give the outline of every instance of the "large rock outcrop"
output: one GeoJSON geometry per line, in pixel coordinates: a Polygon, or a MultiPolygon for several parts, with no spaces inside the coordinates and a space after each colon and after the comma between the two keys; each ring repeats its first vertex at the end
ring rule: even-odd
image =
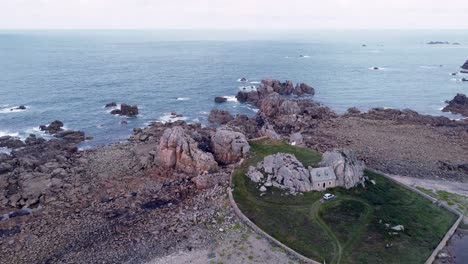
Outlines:
{"type": "Polygon", "coordinates": [[[235,118],[228,112],[230,111],[217,109],[212,109],[208,118],[209,121],[215,123],[221,124],[225,124],[233,120],[235,118]]]}
{"type": "Polygon", "coordinates": [[[445,107],[444,107],[442,111],[447,112],[451,112],[455,114],[460,114],[464,116],[468,116],[468,98],[465,94],[461,94],[459,93],[451,100],[446,102],[449,104],[445,107]]]}
{"type": "Polygon", "coordinates": [[[212,137],[212,150],[216,161],[219,163],[224,165],[237,163],[243,158],[247,157],[250,150],[250,147],[245,135],[239,132],[236,132],[229,128],[225,127],[220,127],[222,128],[218,128],[212,137]]]}
{"type": "Polygon", "coordinates": [[[262,184],[261,190],[266,190],[266,187],[273,186],[282,189],[288,189],[291,193],[300,192],[306,192],[314,190],[309,169],[305,168],[301,162],[296,159],[296,157],[290,154],[280,153],[276,154],[267,156],[264,160],[256,165],[256,167],[250,166],[247,175],[252,181],[262,184]]]}
{"type": "Polygon", "coordinates": [[[173,168],[189,174],[207,171],[212,171],[217,169],[217,165],[212,154],[199,149],[198,143],[190,136],[186,133],[185,129],[179,126],[178,126],[165,130],[160,140],[160,150],[159,157],[161,166],[169,169],[173,168]]]}
{"type": "Polygon", "coordinates": [[[336,150],[323,153],[323,158],[320,164],[321,167],[330,167],[333,169],[337,179],[337,185],[342,186],[348,189],[356,186],[364,181],[363,172],[365,167],[363,162],[357,159],[355,152],[351,150],[347,149],[343,149],[339,150],[336,150]]]}

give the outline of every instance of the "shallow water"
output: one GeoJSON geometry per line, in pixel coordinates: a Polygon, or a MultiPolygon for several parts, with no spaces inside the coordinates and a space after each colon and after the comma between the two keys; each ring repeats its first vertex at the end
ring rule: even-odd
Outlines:
{"type": "Polygon", "coordinates": [[[37,126],[59,119],[70,129],[83,130],[95,140],[84,142],[83,147],[100,145],[125,139],[134,127],[142,127],[152,121],[167,121],[171,111],[183,114],[188,122],[206,122],[209,111],[214,107],[225,108],[234,113],[253,115],[257,109],[237,102],[232,98],[241,87],[255,85],[263,78],[289,79],[308,83],[317,89],[315,99],[341,113],[353,105],[363,110],[373,107],[411,108],[425,114],[459,117],[440,112],[445,100],[453,98],[457,92],[468,93],[468,83],[460,82],[461,76],[451,76],[468,57],[468,31],[404,31],[302,32],[292,34],[221,34],[202,32],[185,35],[179,32],[137,31],[21,31],[0,32],[0,135],[10,134],[25,137],[31,133],[40,133],[37,126]],[[112,101],[138,105],[141,113],[137,118],[112,116],[103,106],[112,101]],[[464,45],[425,45],[432,40],[460,42],[464,45]],[[216,96],[230,96],[228,102],[217,106],[212,99],[216,96]],[[25,105],[26,111],[10,111],[11,107],[25,105]],[[119,124],[124,119],[128,121],[128,125],[119,124]],[[249,82],[239,82],[245,76],[249,82]]]}

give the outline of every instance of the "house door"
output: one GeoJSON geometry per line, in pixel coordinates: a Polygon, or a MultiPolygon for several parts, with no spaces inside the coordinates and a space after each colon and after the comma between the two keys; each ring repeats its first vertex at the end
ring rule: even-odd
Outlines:
{"type": "Polygon", "coordinates": [[[326,186],[325,182],[324,184],[323,182],[323,188],[327,187],[326,186]]]}

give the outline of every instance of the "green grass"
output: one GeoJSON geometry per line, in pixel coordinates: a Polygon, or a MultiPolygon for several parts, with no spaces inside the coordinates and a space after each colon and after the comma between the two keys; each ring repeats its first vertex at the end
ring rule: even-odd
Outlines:
{"type": "Polygon", "coordinates": [[[320,199],[323,193],[319,192],[310,192],[293,196],[282,190],[272,188],[264,196],[260,196],[259,186],[248,179],[245,175],[248,166],[256,164],[266,156],[280,152],[293,154],[307,166],[316,166],[321,158],[319,154],[308,149],[291,146],[281,142],[265,140],[251,143],[252,157],[233,173],[234,197],[240,208],[254,223],[274,237],[300,253],[321,262],[324,260],[328,263],[423,263],[431,253],[456,219],[454,215],[416,194],[401,187],[380,175],[365,171],[366,175],[377,182],[376,186],[369,183],[365,188],[360,186],[349,190],[338,188],[331,190],[338,198],[323,203],[320,199]],[[406,230],[397,235],[390,235],[385,223],[392,225],[403,224],[406,230]]]}
{"type": "Polygon", "coordinates": [[[436,191],[417,186],[416,188],[421,191],[437,199],[445,202],[449,205],[453,207],[463,214],[468,217],[468,197],[466,196],[448,192],[446,191],[436,191]]]}

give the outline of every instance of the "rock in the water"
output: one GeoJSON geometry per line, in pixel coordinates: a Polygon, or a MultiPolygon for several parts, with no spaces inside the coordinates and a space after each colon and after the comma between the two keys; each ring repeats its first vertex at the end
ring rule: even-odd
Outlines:
{"type": "Polygon", "coordinates": [[[461,67],[461,69],[466,70],[468,70],[468,59],[461,67]]]}
{"type": "Polygon", "coordinates": [[[235,118],[226,110],[212,109],[208,118],[209,121],[215,123],[221,124],[225,124],[233,120],[235,118]]]}
{"type": "Polygon", "coordinates": [[[308,94],[313,95],[315,94],[315,89],[310,86],[304,83],[299,83],[301,84],[297,84],[293,92],[294,95],[300,96],[304,94],[308,94]]]}
{"type": "Polygon", "coordinates": [[[116,109],[111,111],[111,114],[116,115],[124,115],[129,117],[133,117],[138,115],[139,111],[138,107],[136,105],[132,106],[125,104],[121,104],[120,109],[116,109]]]}
{"type": "Polygon", "coordinates": [[[12,108],[11,110],[10,108],[10,111],[19,110],[26,110],[26,107],[24,105],[20,105],[20,106],[12,108]]]}
{"type": "Polygon", "coordinates": [[[464,116],[468,116],[468,97],[464,94],[457,94],[452,100],[447,102],[449,104],[445,107],[444,107],[442,111],[447,112],[451,112],[455,114],[460,114],[464,116]]]}
{"type": "Polygon", "coordinates": [[[214,101],[217,103],[223,103],[227,101],[227,98],[223,97],[216,96],[218,97],[215,97],[214,101]]]}
{"type": "Polygon", "coordinates": [[[450,44],[449,42],[445,41],[431,41],[426,44],[431,45],[446,45],[450,44]]]}
{"type": "Polygon", "coordinates": [[[105,108],[115,107],[118,105],[114,102],[112,102],[107,104],[106,103],[105,108]]]}
{"type": "Polygon", "coordinates": [[[323,158],[320,164],[321,167],[331,167],[333,170],[337,178],[337,185],[342,186],[348,189],[356,186],[364,181],[363,172],[365,167],[363,162],[358,160],[354,151],[347,149],[342,149],[340,150],[330,151],[323,153],[323,158]]]}
{"type": "Polygon", "coordinates": [[[247,82],[248,81],[247,78],[243,77],[238,81],[243,82],[247,82]]]}
{"type": "Polygon", "coordinates": [[[45,125],[41,125],[40,128],[41,131],[44,131],[50,134],[55,134],[61,131],[63,131],[63,127],[64,125],[61,121],[57,120],[56,120],[47,126],[45,125]]]}
{"type": "Polygon", "coordinates": [[[217,129],[215,134],[212,136],[211,143],[214,156],[217,162],[224,165],[237,163],[243,158],[247,157],[250,150],[249,144],[244,134],[237,132],[225,127],[222,127],[217,129]]]}
{"type": "Polygon", "coordinates": [[[65,131],[61,131],[55,134],[55,137],[64,139],[65,140],[72,142],[77,142],[77,143],[85,140],[85,136],[84,132],[80,131],[66,130],[65,131]]]}
{"type": "Polygon", "coordinates": [[[184,128],[177,126],[166,130],[165,130],[160,140],[160,152],[159,157],[161,165],[166,168],[173,168],[187,173],[191,173],[209,171],[213,171],[217,169],[217,165],[212,154],[199,149],[198,143],[191,137],[187,133],[184,128]]]}

